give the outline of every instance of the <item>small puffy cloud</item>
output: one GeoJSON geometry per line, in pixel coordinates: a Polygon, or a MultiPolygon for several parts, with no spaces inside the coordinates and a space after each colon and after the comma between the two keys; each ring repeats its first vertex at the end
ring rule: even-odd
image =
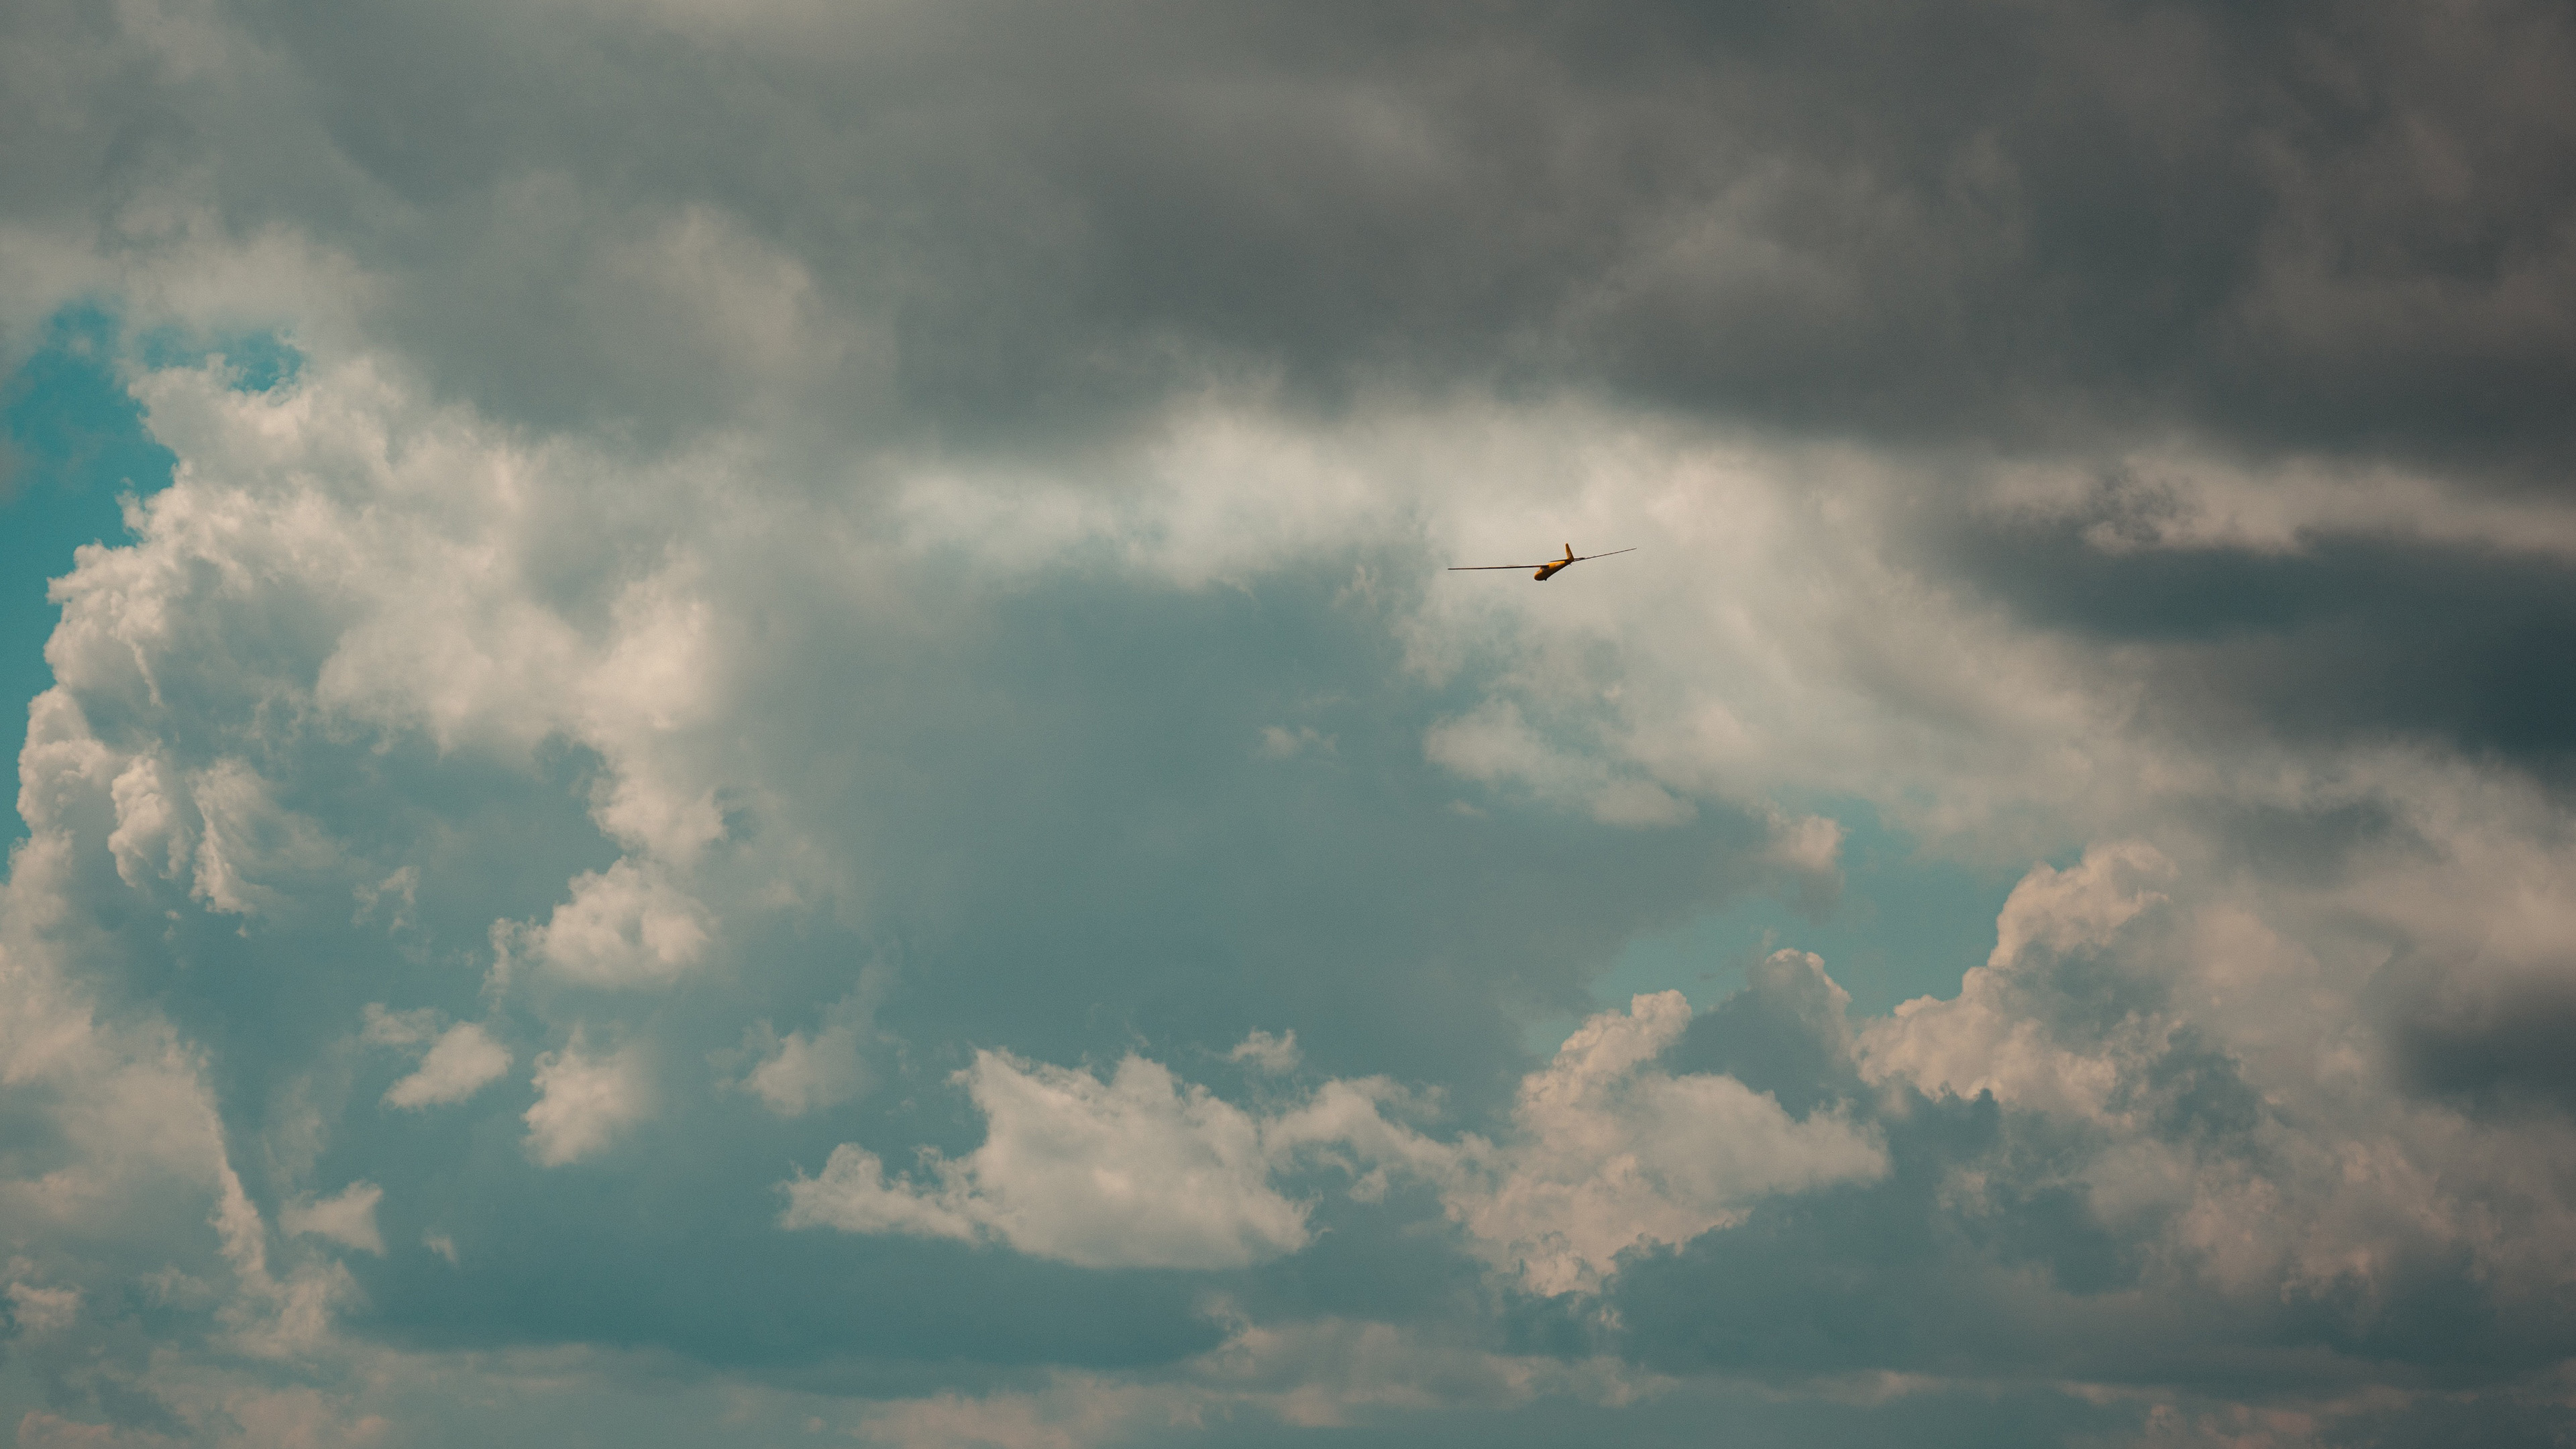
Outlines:
{"type": "Polygon", "coordinates": [[[1300,726],[1293,730],[1276,725],[1262,727],[1257,753],[1263,758],[1285,760],[1309,753],[1331,754],[1336,750],[1337,742],[1334,736],[1321,733],[1310,725],[1300,726]]]}
{"type": "Polygon", "coordinates": [[[545,926],[514,922],[497,923],[492,931],[496,952],[510,959],[526,957],[566,980],[592,986],[649,988],[668,985],[704,958],[711,942],[711,923],[702,907],[656,867],[621,859],[602,872],[585,872],[571,882],[572,898],[557,907],[545,926]]]}
{"type": "Polygon", "coordinates": [[[417,1070],[393,1084],[383,1096],[385,1105],[413,1109],[461,1102],[508,1071],[513,1055],[477,1023],[459,1023],[440,1033],[422,1059],[417,1070]]]}
{"type": "Polygon", "coordinates": [[[69,1327],[78,1316],[81,1298],[80,1290],[70,1287],[45,1287],[12,1281],[6,1288],[10,1321],[20,1335],[42,1335],[69,1327]]]}
{"type": "Polygon", "coordinates": [[[375,883],[360,882],[352,887],[352,898],[357,904],[355,921],[364,921],[380,912],[387,925],[397,930],[415,926],[421,873],[417,865],[405,865],[375,883]]]}
{"type": "Polygon", "coordinates": [[[447,1024],[444,1014],[431,1007],[392,1012],[379,1002],[366,1005],[360,1040],[370,1045],[410,1050],[428,1044],[417,1069],[394,1083],[382,1099],[385,1105],[401,1108],[418,1108],[461,1102],[508,1071],[513,1056],[484,1026],[474,1023],[447,1024]]]}
{"type": "Polygon", "coordinates": [[[444,1015],[433,1008],[418,1008],[402,1011],[392,1011],[381,1003],[369,1003],[363,1010],[361,1040],[371,1045],[402,1047],[414,1046],[431,1039],[440,1031],[444,1015]]]}
{"type": "MultiPolygon", "coordinates": [[[[799,1178],[784,1185],[790,1202],[781,1222],[787,1228],[827,1226],[855,1233],[891,1233],[972,1240],[987,1230],[988,1215],[969,1209],[965,1200],[973,1189],[963,1182],[952,1195],[944,1181],[928,1189],[899,1180],[889,1184],[879,1156],[846,1142],[835,1148],[818,1178],[799,1178]]],[[[954,1179],[958,1166],[931,1158],[929,1164],[938,1177],[954,1179]]]]}
{"type": "Polygon", "coordinates": [[[386,1250],[374,1216],[384,1193],[381,1187],[371,1182],[361,1181],[352,1183],[332,1198],[287,1207],[280,1213],[279,1224],[290,1235],[316,1235],[352,1248],[381,1256],[386,1250]]]}
{"type": "Polygon", "coordinates": [[[800,1029],[780,1038],[768,1032],[770,1045],[765,1055],[742,1080],[742,1087],[759,1097],[770,1111],[788,1117],[853,1100],[865,1090],[870,1078],[859,1047],[859,1023],[832,1020],[811,1033],[800,1029]]]}
{"type": "Polygon", "coordinates": [[[1254,1030],[1228,1053],[1227,1060],[1248,1064],[1262,1071],[1275,1074],[1293,1071],[1301,1060],[1294,1030],[1277,1035],[1261,1030],[1254,1030]]]}
{"type": "Polygon", "coordinates": [[[848,1143],[836,1149],[821,1176],[789,1183],[785,1224],[952,1237],[993,1236],[1026,1253],[1092,1267],[1226,1268],[1243,1266],[1297,1250],[1308,1241],[1304,1208],[1270,1187],[1270,1163],[1256,1119],[1143,1057],[1128,1056],[1106,1082],[1086,1071],[1024,1062],[1003,1052],[981,1051],[962,1078],[989,1124],[986,1143],[961,1160],[925,1155],[924,1182],[886,1181],[878,1157],[848,1143]]]}
{"type": "Polygon", "coordinates": [[[1839,869],[1840,853],[1845,834],[1843,826],[1832,818],[1817,815],[1795,816],[1775,811],[1771,816],[1768,854],[1774,861],[1795,872],[1820,876],[1830,875],[1839,869]]]}
{"type": "Polygon", "coordinates": [[[760,1020],[744,1031],[744,1050],[756,1060],[736,1085],[760,1099],[767,1109],[784,1118],[857,1100],[867,1092],[875,1080],[868,1058],[870,1049],[893,1044],[875,1025],[874,1012],[893,980],[891,970],[880,962],[863,967],[857,988],[827,1007],[813,1029],[797,1029],[781,1037],[769,1021],[760,1020]]]}
{"type": "Polygon", "coordinates": [[[540,1166],[560,1166],[598,1153],[630,1127],[652,1115],[655,1103],[639,1044],[597,1054],[586,1049],[582,1031],[576,1030],[570,1043],[537,1059],[533,1080],[539,1099],[525,1112],[527,1151],[540,1166]]]}

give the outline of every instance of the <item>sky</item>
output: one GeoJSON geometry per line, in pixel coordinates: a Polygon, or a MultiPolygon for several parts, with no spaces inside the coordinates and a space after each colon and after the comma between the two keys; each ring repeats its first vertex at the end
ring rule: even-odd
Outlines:
{"type": "Polygon", "coordinates": [[[918,1449],[1423,1445],[2513,1446],[2576,1434],[2576,410],[2576,17],[2554,3],[1350,4],[833,0],[22,1],[0,31],[0,685],[18,780],[0,896],[0,1433],[53,1446],[884,1445],[918,1449]],[[1572,548],[1626,553],[1549,579],[1448,571],[1572,548]]]}

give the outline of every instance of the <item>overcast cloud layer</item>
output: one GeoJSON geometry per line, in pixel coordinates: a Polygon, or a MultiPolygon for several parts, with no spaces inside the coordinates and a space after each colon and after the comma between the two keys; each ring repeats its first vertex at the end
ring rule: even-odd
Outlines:
{"type": "Polygon", "coordinates": [[[0,916],[0,1420],[23,1446],[856,1443],[1056,1449],[1135,1444],[2561,1444],[2576,1431],[2576,496],[2576,18],[2554,4],[1295,6],[628,0],[403,5],[30,0],[0,9],[0,531],[35,681],[0,916]],[[1555,554],[1636,547],[1548,582],[1441,570],[1555,554]],[[1966,956],[1932,945],[1967,898],[1993,930],[1966,956]]]}

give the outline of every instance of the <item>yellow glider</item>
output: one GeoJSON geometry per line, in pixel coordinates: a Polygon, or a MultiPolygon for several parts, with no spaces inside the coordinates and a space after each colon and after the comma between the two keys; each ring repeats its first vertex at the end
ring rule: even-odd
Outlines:
{"type": "Polygon", "coordinates": [[[1556,573],[1576,563],[1597,558],[1604,558],[1637,550],[1633,548],[1617,550],[1600,555],[1576,556],[1568,543],[1563,558],[1534,565],[1526,564],[1474,566],[1453,566],[1447,571],[1472,571],[1531,568],[1535,570],[1532,576],[1535,581],[1545,582],[1556,573]]]}

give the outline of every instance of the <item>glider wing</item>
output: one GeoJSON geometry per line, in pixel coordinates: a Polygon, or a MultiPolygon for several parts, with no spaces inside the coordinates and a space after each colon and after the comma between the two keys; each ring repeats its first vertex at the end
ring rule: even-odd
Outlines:
{"type": "Polygon", "coordinates": [[[1602,554],[1545,560],[1541,562],[1503,565],[1465,566],[1450,566],[1447,571],[1479,571],[1513,569],[1530,569],[1552,567],[1561,568],[1571,563],[1614,556],[1638,550],[1632,547],[1602,554]]]}

